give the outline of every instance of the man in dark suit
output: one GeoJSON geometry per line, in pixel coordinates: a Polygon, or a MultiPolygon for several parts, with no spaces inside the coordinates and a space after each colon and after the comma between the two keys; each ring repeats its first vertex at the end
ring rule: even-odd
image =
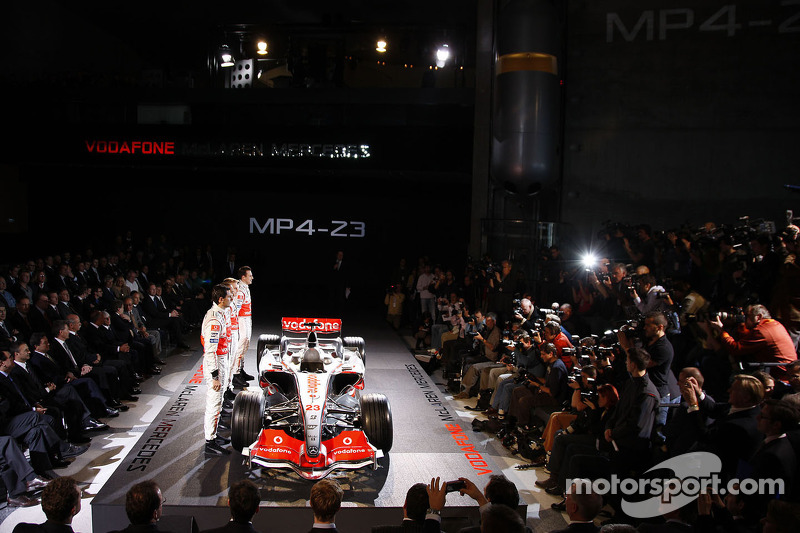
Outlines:
{"type": "MultiPolygon", "coordinates": [[[[107,425],[95,420],[75,389],[71,387],[58,387],[53,383],[44,383],[40,381],[34,367],[29,364],[30,352],[28,345],[24,343],[15,343],[12,347],[11,353],[15,363],[9,374],[30,405],[40,405],[46,408],[48,413],[59,423],[62,419],[67,424],[60,436],[75,444],[87,444],[91,439],[83,435],[83,431],[94,431],[107,429],[107,425]]],[[[0,377],[0,383],[4,380],[0,377]]]]}
{"type": "Polygon", "coordinates": [[[7,308],[4,304],[0,303],[0,350],[8,350],[8,347],[14,342],[18,340],[17,336],[11,325],[6,319],[8,313],[7,308]]]}
{"type": "Polygon", "coordinates": [[[230,509],[231,519],[225,526],[213,529],[207,530],[203,533],[259,533],[254,528],[251,521],[253,517],[259,510],[259,505],[261,500],[258,488],[252,481],[244,479],[236,482],[229,488],[228,505],[230,509]]]}
{"type": "Polygon", "coordinates": [[[143,295],[140,306],[143,315],[149,328],[156,328],[168,332],[172,342],[176,344],[179,348],[190,349],[183,338],[181,324],[180,313],[175,310],[169,310],[158,293],[159,288],[155,283],[151,283],[148,287],[147,294],[143,295]]]}
{"type": "MultiPolygon", "coordinates": [[[[144,339],[139,337],[139,332],[136,330],[130,317],[124,314],[123,303],[121,300],[116,300],[109,311],[110,327],[117,341],[129,345],[139,356],[141,360],[142,368],[146,374],[160,374],[161,370],[156,364],[156,360],[152,343],[144,339]]],[[[158,359],[158,363],[166,365],[166,361],[158,359]]]]}
{"type": "Polygon", "coordinates": [[[136,484],[129,489],[126,495],[125,510],[130,522],[130,526],[113,533],[167,533],[158,528],[158,522],[162,516],[164,499],[160,488],[154,480],[148,480],[136,484]]]}
{"type": "Polygon", "coordinates": [[[107,359],[95,351],[91,350],[85,338],[80,335],[83,325],[78,315],[68,315],[66,320],[70,335],[66,343],[79,362],[90,365],[96,370],[101,370],[106,372],[109,383],[109,389],[114,399],[130,401],[138,401],[137,394],[141,394],[138,384],[141,380],[130,362],[119,359],[107,359]],[[113,392],[118,389],[118,395],[113,392]]]}
{"type": "Polygon", "coordinates": [[[565,506],[570,522],[566,528],[553,532],[556,533],[595,533],[599,531],[599,527],[595,525],[593,521],[603,506],[603,501],[602,496],[592,491],[591,481],[587,480],[576,480],[567,492],[565,506]],[[582,484],[578,487],[578,483],[582,484]]]}
{"type": "Polygon", "coordinates": [[[31,309],[31,300],[27,297],[23,297],[17,299],[17,310],[9,319],[10,328],[12,333],[16,330],[16,337],[22,340],[29,340],[34,330],[30,319],[31,309]]]}
{"type": "Polygon", "coordinates": [[[80,512],[82,491],[78,487],[75,479],[68,477],[60,477],[53,480],[45,487],[41,498],[42,508],[47,519],[43,524],[20,523],[15,526],[12,533],[74,533],[71,525],[74,517],[80,512]]]}
{"type": "Polygon", "coordinates": [[[96,310],[91,315],[89,325],[82,329],[83,335],[92,353],[100,354],[106,361],[121,360],[130,368],[136,379],[143,374],[144,367],[138,353],[127,344],[118,341],[110,327],[110,314],[101,310],[96,310]]]}
{"type": "Polygon", "coordinates": [[[310,494],[309,502],[314,514],[314,522],[310,533],[338,533],[335,523],[335,516],[340,508],[343,497],[343,491],[337,482],[334,480],[326,478],[316,482],[312,487],[310,494]]]}
{"type": "MultiPolygon", "coordinates": [[[[705,416],[714,419],[714,423],[703,429],[699,441],[699,449],[717,454],[722,462],[721,475],[726,482],[735,477],[739,461],[747,461],[752,457],[759,443],[763,438],[757,428],[757,416],[759,412],[759,406],[764,397],[764,387],[758,379],[751,375],[734,375],[730,388],[729,403],[716,403],[708,396],[703,393],[699,385],[690,378],[696,399],[689,395],[686,399],[690,406],[688,410],[690,415],[700,417],[705,416]]],[[[694,427],[700,427],[699,423],[694,427]]]]}
{"type": "Polygon", "coordinates": [[[52,324],[50,316],[48,312],[49,307],[49,300],[46,292],[42,292],[35,296],[34,304],[31,309],[29,316],[30,322],[33,332],[49,332],[52,324]]]}
{"type": "Polygon", "coordinates": [[[56,306],[60,320],[66,320],[68,315],[73,314],[79,314],[78,309],[71,304],[71,294],[69,290],[65,289],[61,289],[58,293],[58,302],[56,306]]]}
{"type": "MultiPolygon", "coordinates": [[[[428,492],[429,488],[425,483],[416,483],[408,489],[403,507],[403,522],[399,525],[390,525],[374,526],[371,533],[440,533],[440,521],[433,519],[426,519],[427,514],[432,508],[428,492]]],[[[446,493],[446,483],[443,488],[446,493]]],[[[442,510],[437,507],[437,511],[442,510]]]]}
{"type": "Polygon", "coordinates": [[[91,379],[95,383],[106,399],[106,404],[111,407],[125,412],[128,408],[119,402],[122,395],[119,384],[118,373],[114,368],[93,365],[78,354],[73,352],[69,343],[71,336],[67,321],[60,319],[54,322],[53,331],[53,339],[50,353],[68,374],[78,377],[91,379]]]}
{"type": "Polygon", "coordinates": [[[31,344],[33,351],[31,362],[41,381],[45,383],[53,383],[58,387],[74,387],[94,417],[115,417],[120,413],[115,409],[107,406],[107,400],[102,392],[95,382],[89,378],[74,374],[68,371],[64,365],[49,354],[51,344],[49,339],[46,335],[39,333],[34,333],[31,338],[31,344]]]}
{"type": "Polygon", "coordinates": [[[762,405],[757,418],[758,431],[765,437],[750,460],[740,466],[736,476],[740,479],[767,480],[783,480],[785,491],[781,494],[756,494],[746,498],[747,507],[753,519],[765,516],[769,500],[779,497],[784,498],[793,494],[793,486],[797,481],[795,477],[798,467],[798,459],[788,438],[786,432],[796,427],[800,418],[797,409],[788,403],[773,399],[768,399],[762,405]]]}
{"type": "Polygon", "coordinates": [[[39,504],[39,499],[33,496],[33,492],[42,488],[47,485],[50,481],[38,477],[25,457],[16,440],[8,436],[0,436],[0,478],[8,491],[7,502],[10,507],[27,507],[39,504]]]}
{"type": "MultiPolygon", "coordinates": [[[[63,457],[78,455],[86,451],[87,447],[75,446],[67,443],[60,439],[54,429],[54,421],[46,412],[44,408],[25,404],[26,399],[18,402],[16,396],[22,396],[18,393],[13,395],[14,403],[7,395],[7,391],[0,389],[0,434],[9,436],[18,441],[23,441],[30,452],[30,464],[38,475],[53,477],[52,471],[53,467],[64,467],[70,465],[63,457]]],[[[0,365],[7,374],[14,362],[7,352],[0,352],[0,365]]]]}

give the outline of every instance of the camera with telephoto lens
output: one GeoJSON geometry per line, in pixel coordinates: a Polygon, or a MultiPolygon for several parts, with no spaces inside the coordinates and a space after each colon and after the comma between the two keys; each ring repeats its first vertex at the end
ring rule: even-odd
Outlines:
{"type": "Polygon", "coordinates": [[[733,308],[723,311],[718,311],[715,316],[722,321],[731,320],[736,324],[744,324],[746,316],[742,308],[733,308]]]}

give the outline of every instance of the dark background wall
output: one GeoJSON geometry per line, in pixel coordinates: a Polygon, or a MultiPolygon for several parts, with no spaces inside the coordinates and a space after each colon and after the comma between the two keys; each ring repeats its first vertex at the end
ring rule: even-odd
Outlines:
{"type": "Polygon", "coordinates": [[[800,5],[777,1],[569,1],[565,89],[563,205],[562,220],[584,237],[604,221],[649,222],[663,230],[687,222],[698,225],[707,219],[732,224],[739,216],[764,217],[782,223],[786,209],[797,209],[797,196],[784,189],[784,184],[800,184],[797,176],[800,108],[797,96],[800,78],[796,55],[800,47],[800,5]]]}
{"type": "MultiPolygon", "coordinates": [[[[486,137],[493,89],[481,76],[492,76],[493,10],[469,1],[458,10],[422,2],[397,5],[351,2],[341,6],[306,1],[294,12],[281,2],[265,2],[257,12],[232,11],[222,15],[209,4],[183,5],[168,13],[165,6],[130,7],[125,18],[94,1],[73,7],[47,2],[42,6],[14,5],[5,45],[14,64],[2,71],[8,137],[0,150],[5,215],[0,224],[6,258],[101,245],[131,227],[138,236],[166,232],[171,240],[193,245],[212,241],[221,254],[229,247],[262,262],[268,278],[310,280],[340,247],[356,258],[373,287],[383,286],[386,272],[403,255],[410,261],[423,254],[457,266],[467,260],[468,248],[501,256],[514,246],[534,255],[539,218],[535,199],[509,196],[476,178],[488,174],[486,137]],[[404,77],[402,63],[382,72],[379,84],[374,61],[349,61],[347,77],[308,87],[301,83],[282,89],[227,90],[205,69],[206,51],[233,13],[241,21],[285,20],[284,33],[299,32],[309,41],[319,32],[330,43],[342,27],[352,36],[351,14],[369,12],[374,20],[404,12],[402,33],[411,40],[441,23],[465,29],[465,71],[432,73],[420,87],[418,75],[404,77]],[[374,157],[356,162],[233,157],[218,146],[251,141],[369,143],[374,157]],[[145,137],[173,140],[195,151],[167,159],[95,156],[85,152],[89,139],[135,139],[145,137]],[[291,218],[295,226],[309,219],[319,228],[333,220],[364,221],[366,236],[340,239],[291,231],[280,234],[250,234],[251,216],[264,225],[269,218],[291,218]],[[470,235],[477,219],[484,233],[470,235]],[[434,6],[438,19],[425,19],[434,6]]],[[[667,229],[683,223],[733,222],[742,214],[781,222],[798,197],[782,186],[795,182],[800,135],[796,52],[800,49],[800,5],[776,0],[696,0],[555,0],[563,24],[564,52],[559,61],[563,104],[559,144],[561,169],[555,237],[564,249],[584,249],[606,219],[667,229]]],[[[329,45],[326,60],[335,62],[339,49],[329,45]]]]}

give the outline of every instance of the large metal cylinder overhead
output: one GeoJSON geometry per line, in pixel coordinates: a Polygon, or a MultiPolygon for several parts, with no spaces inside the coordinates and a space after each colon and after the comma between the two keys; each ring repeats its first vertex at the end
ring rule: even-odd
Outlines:
{"type": "Polygon", "coordinates": [[[561,29],[557,11],[551,0],[499,0],[495,39],[496,52],[493,95],[492,144],[490,170],[492,181],[507,192],[529,196],[557,186],[559,173],[558,144],[560,114],[560,81],[558,67],[558,54],[560,49],[561,29]]]}

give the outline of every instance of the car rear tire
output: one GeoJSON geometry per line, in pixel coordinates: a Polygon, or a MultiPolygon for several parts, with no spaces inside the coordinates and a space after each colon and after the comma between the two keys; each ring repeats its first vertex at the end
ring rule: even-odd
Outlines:
{"type": "Polygon", "coordinates": [[[231,424],[231,445],[235,450],[240,451],[246,446],[249,446],[258,439],[262,426],[264,411],[265,400],[263,391],[258,390],[256,391],[242,391],[237,394],[233,406],[231,424]]]}
{"type": "Polygon", "coordinates": [[[386,453],[390,451],[393,441],[393,430],[391,409],[387,398],[384,394],[371,393],[362,396],[360,401],[362,424],[363,429],[369,441],[372,445],[386,453]]]}
{"type": "Polygon", "coordinates": [[[275,346],[279,346],[280,342],[280,336],[273,334],[263,334],[259,336],[257,344],[257,350],[256,354],[257,360],[257,370],[260,366],[260,361],[264,352],[268,347],[275,346]]]}
{"type": "Polygon", "coordinates": [[[349,337],[344,337],[343,341],[344,347],[349,348],[354,348],[358,350],[361,357],[363,363],[366,365],[366,361],[365,342],[362,337],[357,337],[347,336],[349,337]]]}

